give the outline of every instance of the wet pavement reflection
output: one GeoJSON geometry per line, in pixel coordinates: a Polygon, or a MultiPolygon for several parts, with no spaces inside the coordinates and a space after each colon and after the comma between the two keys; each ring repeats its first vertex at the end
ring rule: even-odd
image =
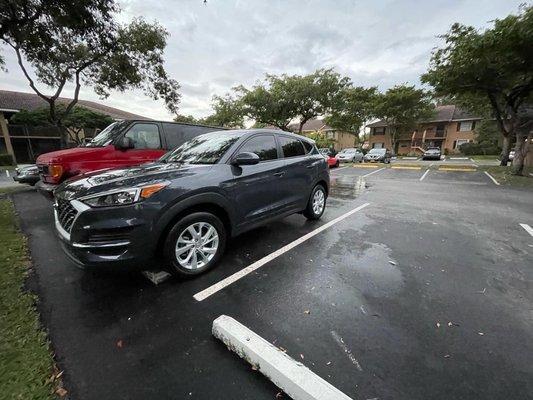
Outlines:
{"type": "Polygon", "coordinates": [[[342,175],[337,176],[330,176],[330,183],[331,184],[330,191],[330,196],[337,198],[344,199],[355,199],[361,194],[365,187],[365,183],[364,179],[360,176],[342,175]]]}

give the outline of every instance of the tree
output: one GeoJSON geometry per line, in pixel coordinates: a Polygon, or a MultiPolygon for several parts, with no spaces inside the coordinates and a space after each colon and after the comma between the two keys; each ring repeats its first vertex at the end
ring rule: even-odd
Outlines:
{"type": "MultiPolygon", "coordinates": [[[[115,121],[107,115],[93,111],[81,106],[76,106],[70,111],[68,115],[65,115],[66,107],[62,104],[56,105],[56,113],[61,119],[66,129],[65,130],[71,140],[77,144],[82,144],[83,140],[81,133],[89,129],[103,129],[115,121]]],[[[49,108],[41,108],[33,111],[21,110],[12,117],[12,122],[16,124],[22,124],[32,126],[46,126],[51,124],[50,119],[50,112],[49,108]]]]}
{"type": "Polygon", "coordinates": [[[175,114],[177,115],[174,117],[174,121],[177,122],[195,124],[199,124],[200,122],[200,120],[196,119],[194,116],[190,115],[175,114]]]}
{"type": "Polygon", "coordinates": [[[312,139],[316,142],[316,146],[319,148],[332,148],[334,145],[334,140],[328,138],[326,133],[321,131],[316,131],[306,135],[307,137],[312,139]]]}
{"type": "MultiPolygon", "coordinates": [[[[15,52],[20,67],[33,91],[48,103],[50,112],[50,122],[62,130],[62,144],[66,145],[66,131],[62,119],[68,116],[78,101],[79,93],[82,85],[92,87],[97,94],[104,98],[108,96],[110,90],[124,91],[133,88],[140,89],[155,99],[162,98],[170,112],[176,112],[179,99],[179,84],[168,76],[163,66],[163,54],[168,34],[166,30],[157,23],[148,23],[141,19],[136,19],[128,25],[120,25],[111,13],[117,9],[113,0],[88,1],[84,0],[80,4],[87,6],[81,16],[73,8],[78,7],[78,2],[64,9],[65,15],[59,15],[55,7],[42,7],[39,16],[23,26],[16,26],[6,30],[1,37],[15,52]],[[57,102],[67,82],[73,82],[75,86],[73,100],[66,105],[64,113],[59,114],[56,110],[57,102]],[[39,89],[25,64],[25,59],[32,67],[38,81],[53,89],[53,95],[47,95],[39,89]],[[74,22],[82,17],[79,28],[74,22]]],[[[2,21],[8,18],[1,14],[2,21]]],[[[32,4],[41,4],[35,0],[32,4]]]]}
{"type": "Polygon", "coordinates": [[[335,107],[332,107],[330,114],[326,118],[326,123],[334,128],[345,131],[358,133],[362,125],[375,114],[375,103],[378,96],[376,87],[365,88],[363,87],[347,87],[340,92],[335,107]]]}
{"type": "Polygon", "coordinates": [[[213,98],[212,105],[214,113],[203,119],[203,123],[208,125],[232,128],[244,128],[244,114],[240,102],[235,99],[230,95],[223,96],[225,97],[215,96],[213,98]]]}
{"type": "Polygon", "coordinates": [[[503,19],[495,19],[493,27],[480,32],[473,27],[455,23],[444,37],[445,46],[433,52],[428,72],[422,76],[422,81],[431,85],[438,95],[451,96],[470,105],[478,103],[479,107],[489,109],[498,126],[503,139],[501,158],[501,165],[507,165],[511,137],[516,137],[515,156],[513,163],[513,172],[520,175],[523,171],[523,161],[531,141],[530,131],[533,121],[532,115],[527,109],[527,104],[532,101],[533,83],[533,6],[523,7],[518,15],[510,15],[503,19]]]}
{"type": "MultiPolygon", "coordinates": [[[[118,10],[114,1],[106,0],[78,0],[74,2],[67,0],[0,0],[0,38],[7,38],[16,35],[23,37],[34,28],[38,27],[42,29],[44,24],[61,26],[80,35],[90,32],[93,26],[101,20],[106,20],[110,18],[112,13],[118,10]]],[[[3,59],[0,54],[0,64],[3,64],[3,59]]]]}
{"type": "Polygon", "coordinates": [[[392,145],[394,152],[398,152],[398,139],[403,135],[412,132],[420,121],[428,119],[434,114],[435,110],[428,93],[421,89],[417,89],[413,86],[402,85],[398,85],[389,89],[384,93],[376,96],[374,110],[375,116],[385,121],[391,138],[392,145]]]}
{"type": "Polygon", "coordinates": [[[301,133],[304,124],[311,119],[328,114],[337,104],[340,92],[351,85],[349,78],[341,76],[332,69],[321,69],[307,75],[267,75],[264,81],[248,89],[241,85],[235,89],[237,100],[240,104],[243,114],[259,123],[275,126],[284,131],[290,131],[289,124],[294,120],[298,120],[298,132],[301,133]]]}

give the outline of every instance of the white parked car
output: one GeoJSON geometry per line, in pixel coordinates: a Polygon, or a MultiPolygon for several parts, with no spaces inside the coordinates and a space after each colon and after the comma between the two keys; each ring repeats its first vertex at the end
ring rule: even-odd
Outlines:
{"type": "Polygon", "coordinates": [[[362,162],[363,158],[363,153],[358,149],[352,148],[348,148],[340,151],[337,155],[337,159],[341,162],[362,162]]]}

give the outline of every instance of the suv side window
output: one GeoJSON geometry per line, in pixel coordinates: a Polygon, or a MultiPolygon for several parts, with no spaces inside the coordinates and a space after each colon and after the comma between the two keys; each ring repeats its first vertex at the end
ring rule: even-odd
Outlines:
{"type": "Polygon", "coordinates": [[[135,149],[161,149],[161,142],[158,125],[150,123],[137,123],[131,127],[125,135],[127,137],[131,138],[134,144],[135,149]]]}
{"type": "Polygon", "coordinates": [[[261,135],[250,138],[240,149],[239,152],[250,152],[254,153],[259,156],[261,162],[262,161],[273,160],[278,158],[276,142],[273,135],[261,135]]]}
{"type": "Polygon", "coordinates": [[[282,148],[284,157],[286,158],[293,157],[302,156],[306,153],[302,144],[302,142],[297,139],[284,136],[279,137],[280,144],[282,148]]]}
{"type": "Polygon", "coordinates": [[[313,149],[313,145],[310,143],[306,141],[302,141],[303,145],[304,145],[305,151],[306,154],[311,153],[312,153],[313,149]]]}

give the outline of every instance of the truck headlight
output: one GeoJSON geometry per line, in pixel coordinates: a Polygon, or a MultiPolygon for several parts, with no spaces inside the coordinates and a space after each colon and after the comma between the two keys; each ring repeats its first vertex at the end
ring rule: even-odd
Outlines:
{"type": "Polygon", "coordinates": [[[126,205],[132,204],[146,199],[166,187],[170,183],[166,182],[141,187],[120,189],[94,195],[83,197],[78,200],[92,207],[104,207],[126,205]]]}

